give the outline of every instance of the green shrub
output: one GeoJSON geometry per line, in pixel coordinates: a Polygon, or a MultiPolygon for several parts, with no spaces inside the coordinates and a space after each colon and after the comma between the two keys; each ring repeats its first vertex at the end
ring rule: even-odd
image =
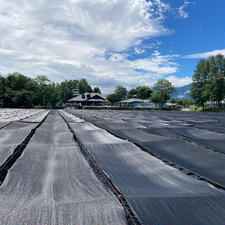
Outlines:
{"type": "Polygon", "coordinates": [[[195,107],[190,109],[190,111],[198,111],[199,112],[204,110],[202,109],[204,108],[200,107],[195,106],[195,107]]]}

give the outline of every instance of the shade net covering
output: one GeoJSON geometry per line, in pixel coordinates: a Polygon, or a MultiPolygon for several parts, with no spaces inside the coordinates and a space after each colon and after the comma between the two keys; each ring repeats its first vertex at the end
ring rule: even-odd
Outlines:
{"type": "Polygon", "coordinates": [[[9,124],[11,123],[9,122],[0,122],[0,129],[8,125],[9,124]]]}
{"type": "Polygon", "coordinates": [[[4,109],[0,109],[0,122],[10,122],[24,119],[32,115],[34,115],[39,112],[43,111],[45,110],[37,109],[16,109],[2,108],[4,109]]]}
{"type": "Polygon", "coordinates": [[[173,131],[177,133],[182,135],[188,139],[201,145],[214,150],[225,154],[225,135],[223,134],[214,132],[207,130],[195,128],[182,128],[178,127],[180,128],[171,128],[172,130],[173,131]]]}
{"type": "MultiPolygon", "coordinates": [[[[72,123],[71,127],[76,135],[78,140],[88,151],[97,163],[109,177],[113,183],[120,191],[128,202],[129,205],[142,224],[157,224],[164,225],[168,224],[179,225],[181,224],[186,225],[190,224],[197,225],[201,224],[208,225],[217,224],[224,224],[225,216],[224,202],[225,198],[224,191],[194,177],[188,175],[175,168],[169,166],[128,141],[119,139],[106,133],[105,131],[98,128],[94,129],[93,124],[90,129],[87,129],[88,123],[79,123],[80,127],[84,126],[85,129],[80,128],[76,129],[76,124],[72,123]]],[[[156,141],[166,141],[170,138],[154,135],[150,137],[156,141]]],[[[143,140],[147,141],[150,134],[146,133],[142,131],[143,140]]],[[[83,118],[86,111],[76,113],[76,110],[73,114],[83,114],[83,118]]],[[[134,138],[135,134],[131,132],[134,138]]]]}
{"type": "Polygon", "coordinates": [[[27,122],[41,122],[47,115],[49,111],[50,110],[41,110],[41,111],[34,114],[23,119],[22,120],[22,121],[27,122]]]}
{"type": "Polygon", "coordinates": [[[85,117],[95,121],[102,122],[115,123],[126,122],[139,124],[144,126],[148,128],[153,127],[161,127],[169,126],[171,127],[178,126],[184,127],[182,126],[196,127],[208,130],[213,130],[224,133],[225,127],[224,113],[212,113],[190,112],[186,112],[164,111],[141,111],[131,110],[133,111],[125,110],[90,110],[86,111],[82,110],[78,111],[74,111],[73,109],[66,109],[66,111],[73,113],[79,114],[79,116],[83,118],[85,117]]]}
{"type": "MultiPolygon", "coordinates": [[[[110,132],[118,137],[128,140],[137,144],[146,150],[150,153],[153,153],[168,160],[177,165],[177,167],[182,167],[221,185],[225,186],[225,159],[224,154],[221,154],[224,144],[224,134],[210,131],[193,127],[182,126],[173,125],[178,123],[178,119],[184,121],[180,124],[187,123],[193,123],[196,121],[203,123],[210,123],[215,121],[215,115],[207,114],[209,118],[205,117],[205,114],[193,114],[196,116],[188,118],[189,114],[180,113],[184,116],[181,119],[179,112],[171,113],[173,112],[158,112],[159,114],[152,112],[137,112],[137,111],[127,114],[123,112],[118,112],[124,116],[119,119],[124,122],[118,123],[117,119],[113,122],[107,122],[108,117],[112,118],[113,112],[116,116],[116,111],[106,111],[100,112],[92,110],[88,111],[74,110],[70,112],[79,116],[89,121],[91,121],[100,127],[106,129],[110,132]],[[157,120],[160,124],[164,121],[172,124],[172,126],[144,128],[132,127],[128,126],[123,130],[121,125],[126,126],[125,120],[130,120],[128,114],[130,118],[133,113],[133,120],[138,121],[139,119],[141,124],[145,125],[144,118],[149,122],[151,117],[156,122],[157,120]],[[212,150],[207,148],[208,144],[212,140],[213,140],[210,146],[214,143],[212,150]],[[103,116],[104,120],[100,120],[99,116],[103,116]],[[184,135],[189,136],[186,141],[184,135]],[[199,120],[195,117],[199,115],[199,120]],[[219,146],[221,148],[215,148],[215,146],[219,146]],[[188,141],[189,139],[193,142],[188,141]]],[[[222,124],[222,119],[218,113],[220,119],[222,124]]]]}
{"type": "Polygon", "coordinates": [[[65,122],[55,111],[49,115],[45,121],[36,131],[34,135],[29,142],[22,155],[8,172],[5,180],[0,188],[0,225],[16,225],[20,224],[39,225],[95,225],[106,224],[115,225],[126,224],[124,210],[122,206],[114,195],[106,189],[96,177],[81,153],[79,148],[65,122]]]}
{"type": "Polygon", "coordinates": [[[1,129],[0,130],[0,166],[4,163],[9,156],[12,155],[17,146],[22,143],[29,134],[31,131],[38,124],[31,124],[18,122],[14,122],[9,125],[8,126],[1,129]]]}

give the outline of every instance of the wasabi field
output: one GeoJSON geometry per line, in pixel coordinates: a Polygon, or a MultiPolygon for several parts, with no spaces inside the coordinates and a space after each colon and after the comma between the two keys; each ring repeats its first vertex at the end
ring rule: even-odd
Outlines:
{"type": "Polygon", "coordinates": [[[225,211],[224,207],[225,199],[225,134],[224,113],[216,113],[131,110],[79,110],[67,108],[62,110],[28,109],[0,109],[0,225],[122,225],[129,224],[162,225],[223,225],[225,220],[225,211]]]}

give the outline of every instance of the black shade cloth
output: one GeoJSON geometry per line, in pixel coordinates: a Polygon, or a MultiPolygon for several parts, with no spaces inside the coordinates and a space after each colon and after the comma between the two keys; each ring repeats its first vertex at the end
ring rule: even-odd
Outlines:
{"type": "Polygon", "coordinates": [[[34,127],[38,125],[36,124],[21,123],[15,122],[1,129],[0,130],[0,166],[4,163],[9,156],[13,153],[16,147],[24,141],[24,140],[29,134],[34,127]]]}
{"type": "MultiPolygon", "coordinates": [[[[187,225],[191,224],[196,225],[220,225],[224,224],[225,216],[224,202],[225,198],[224,191],[216,188],[203,181],[199,180],[165,164],[160,160],[143,151],[133,144],[127,141],[118,139],[102,130],[98,128],[94,129],[93,125],[90,125],[91,129],[87,129],[88,123],[79,124],[79,129],[76,129],[76,124],[73,123],[73,129],[78,139],[90,153],[98,164],[110,178],[115,186],[119,189],[128,202],[130,206],[136,215],[143,224],[155,224],[166,225],[170,224],[177,225],[187,225]],[[83,125],[85,128],[81,128],[83,125]]],[[[131,129],[117,130],[111,130],[126,139],[130,138],[136,141],[145,141],[142,143],[147,143],[151,140],[156,143],[166,141],[171,141],[171,138],[150,134],[136,128],[131,129]]],[[[82,113],[82,118],[88,119],[92,117],[88,111],[74,111],[74,114],[81,115],[82,113]]],[[[176,139],[182,145],[184,140],[177,138],[176,139]]],[[[101,121],[102,127],[105,122],[101,121]]],[[[210,151],[205,148],[204,151],[210,151]]],[[[96,113],[96,117],[100,114],[96,113]]]]}
{"type": "Polygon", "coordinates": [[[0,188],[0,225],[20,225],[24,224],[35,225],[93,225],[109,224],[112,225],[125,225],[126,221],[123,207],[112,193],[106,190],[102,183],[97,179],[81,153],[79,148],[66,124],[59,115],[53,113],[47,117],[46,121],[39,127],[25,149],[22,155],[8,172],[5,180],[0,188]]]}

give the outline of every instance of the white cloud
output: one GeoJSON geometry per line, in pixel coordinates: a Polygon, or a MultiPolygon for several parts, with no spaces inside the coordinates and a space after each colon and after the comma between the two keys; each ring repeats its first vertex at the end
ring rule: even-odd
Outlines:
{"type": "Polygon", "coordinates": [[[161,56],[159,52],[157,51],[155,51],[152,55],[152,57],[143,59],[138,59],[130,62],[130,66],[136,69],[140,69],[143,70],[157,74],[162,75],[174,73],[178,70],[177,69],[178,65],[171,60],[175,57],[177,57],[177,55],[169,55],[161,56]]]}
{"type": "Polygon", "coordinates": [[[192,4],[195,4],[190,2],[186,0],[185,0],[183,5],[178,8],[178,12],[179,16],[186,19],[187,17],[188,19],[188,12],[185,11],[185,8],[192,4]]]}
{"type": "MultiPolygon", "coordinates": [[[[167,74],[171,74],[177,71],[178,66],[173,62],[174,56],[162,55],[157,51],[147,58],[130,61],[123,52],[129,49],[136,49],[136,53],[145,51],[146,48],[140,48],[142,40],[162,35],[169,32],[162,24],[165,12],[171,9],[169,5],[157,0],[146,1],[144,0],[116,0],[112,1],[104,0],[55,0],[43,1],[35,0],[29,1],[25,0],[15,1],[10,1],[0,0],[0,29],[1,33],[0,42],[0,61],[1,59],[0,71],[6,74],[10,72],[17,71],[29,76],[33,77],[39,74],[45,74],[53,81],[60,81],[64,79],[75,79],[86,78],[93,86],[98,85],[106,90],[110,90],[117,85],[121,84],[130,87],[134,87],[138,85],[151,84],[157,79],[167,74]],[[145,70],[144,73],[137,70],[145,70]]],[[[150,48],[156,48],[161,43],[154,41],[152,46],[147,46],[150,48]]]]}
{"type": "Polygon", "coordinates": [[[161,44],[161,41],[155,40],[153,42],[143,45],[140,47],[135,47],[134,49],[135,53],[139,55],[140,54],[141,54],[145,53],[147,49],[158,49],[161,44]]]}
{"type": "Polygon", "coordinates": [[[5,49],[0,48],[0,54],[4,55],[8,55],[15,54],[15,52],[11,50],[5,49]]]}
{"type": "Polygon", "coordinates": [[[181,87],[189,84],[192,83],[192,78],[187,76],[182,78],[177,77],[172,75],[173,76],[166,77],[166,79],[170,81],[175,87],[181,87]]]}
{"type": "Polygon", "coordinates": [[[109,59],[111,61],[120,61],[124,59],[126,55],[118,54],[112,54],[109,59]]]}
{"type": "Polygon", "coordinates": [[[216,50],[200,53],[192,54],[184,56],[184,58],[208,58],[209,56],[213,56],[219,54],[225,55],[225,49],[220,49],[222,50],[216,50]]]}
{"type": "Polygon", "coordinates": [[[145,52],[145,50],[137,47],[135,47],[134,50],[136,54],[141,54],[145,52]]]}

